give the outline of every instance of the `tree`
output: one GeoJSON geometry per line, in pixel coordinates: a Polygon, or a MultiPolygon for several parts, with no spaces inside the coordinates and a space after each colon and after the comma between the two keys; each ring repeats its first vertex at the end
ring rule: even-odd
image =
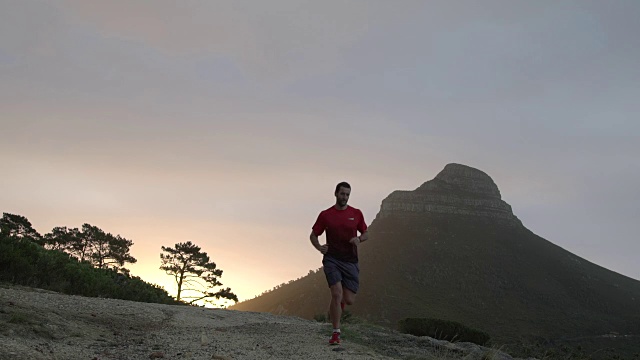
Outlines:
{"type": "Polygon", "coordinates": [[[185,302],[189,304],[193,304],[198,301],[203,300],[212,304],[214,299],[224,298],[237,302],[238,298],[229,288],[221,289],[214,292],[214,288],[222,285],[219,280],[222,275],[223,271],[217,268],[216,264],[212,262],[206,252],[203,252],[200,247],[189,241],[184,243],[177,243],[173,248],[162,246],[161,261],[160,269],[165,271],[169,275],[173,275],[178,288],[176,300],[185,302]],[[190,296],[183,296],[183,292],[189,292],[190,296]]]}
{"type": "Polygon", "coordinates": [[[73,244],[77,243],[80,236],[80,232],[78,228],[54,227],[50,233],[45,234],[44,239],[44,244],[45,248],[52,250],[57,250],[66,252],[72,255],[73,251],[73,244]]]}
{"type": "Polygon", "coordinates": [[[4,213],[0,221],[0,232],[5,235],[17,238],[31,240],[41,245],[42,237],[32,226],[32,225],[26,217],[19,215],[7,213],[4,213]]]}
{"type": "Polygon", "coordinates": [[[107,255],[109,255],[103,259],[103,266],[109,267],[110,266],[128,274],[129,270],[123,267],[125,262],[136,263],[137,261],[129,252],[133,242],[119,235],[113,236],[111,233],[107,234],[109,241],[109,249],[107,255]]]}
{"type": "Polygon", "coordinates": [[[138,262],[129,252],[133,242],[118,235],[115,236],[95,226],[85,223],[80,232],[77,228],[69,229],[65,227],[55,227],[51,233],[45,235],[44,245],[50,249],[62,250],[77,258],[81,261],[85,261],[91,263],[94,267],[106,269],[111,268],[125,273],[129,272],[124,267],[125,262],[133,263],[138,262]]]}

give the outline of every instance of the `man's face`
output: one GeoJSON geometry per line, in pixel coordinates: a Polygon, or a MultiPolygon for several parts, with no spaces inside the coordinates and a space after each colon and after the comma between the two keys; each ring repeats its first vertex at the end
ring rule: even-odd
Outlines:
{"type": "Polygon", "coordinates": [[[336,197],[336,203],[341,207],[345,207],[347,204],[350,195],[351,189],[343,187],[340,187],[338,191],[335,195],[336,197]]]}

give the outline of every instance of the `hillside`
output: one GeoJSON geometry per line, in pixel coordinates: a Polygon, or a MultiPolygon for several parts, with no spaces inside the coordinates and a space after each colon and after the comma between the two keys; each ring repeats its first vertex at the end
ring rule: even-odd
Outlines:
{"type": "Polygon", "coordinates": [[[216,359],[220,360],[261,359],[341,359],[345,360],[366,359],[463,359],[474,360],[485,359],[506,360],[513,359],[507,354],[468,343],[452,343],[397,333],[384,328],[363,324],[346,325],[343,344],[339,346],[327,346],[330,325],[288,316],[195,307],[134,302],[123,300],[74,296],[29,288],[18,288],[0,285],[0,360],[77,359],[216,359]]]}

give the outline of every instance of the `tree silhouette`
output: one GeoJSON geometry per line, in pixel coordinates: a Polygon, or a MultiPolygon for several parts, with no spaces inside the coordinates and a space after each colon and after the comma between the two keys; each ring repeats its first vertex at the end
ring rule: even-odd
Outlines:
{"type": "Polygon", "coordinates": [[[218,299],[222,298],[232,300],[237,303],[238,299],[230,288],[221,289],[214,292],[214,288],[222,285],[218,279],[222,276],[223,271],[217,268],[216,264],[212,262],[206,252],[203,252],[200,247],[189,241],[182,243],[178,243],[173,247],[168,247],[162,246],[161,263],[160,269],[165,271],[169,275],[173,275],[178,288],[177,293],[176,300],[185,302],[191,304],[201,300],[214,304],[213,299],[218,299]],[[187,291],[191,295],[183,296],[187,291]]]}
{"type": "Polygon", "coordinates": [[[133,242],[118,235],[112,235],[95,226],[85,223],[82,227],[81,231],[76,228],[70,229],[66,227],[55,227],[52,232],[45,235],[44,240],[44,244],[46,248],[63,251],[77,258],[81,261],[86,261],[98,268],[108,269],[108,267],[128,274],[128,270],[124,266],[125,262],[132,263],[138,262],[129,252],[133,242]]]}
{"type": "Polygon", "coordinates": [[[7,236],[34,241],[40,245],[42,241],[42,236],[33,228],[31,223],[26,217],[19,215],[7,213],[4,213],[0,221],[0,232],[7,236]]]}
{"type": "Polygon", "coordinates": [[[80,231],[76,228],[69,228],[65,227],[54,227],[50,233],[45,234],[44,239],[44,244],[45,248],[52,250],[57,250],[66,252],[71,254],[73,250],[71,245],[74,244],[80,236],[80,231]]]}

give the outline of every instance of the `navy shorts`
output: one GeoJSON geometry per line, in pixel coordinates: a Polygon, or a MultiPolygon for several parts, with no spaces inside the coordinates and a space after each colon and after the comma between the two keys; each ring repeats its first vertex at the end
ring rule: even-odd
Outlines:
{"type": "Polygon", "coordinates": [[[357,293],[359,286],[359,267],[358,263],[354,263],[341,261],[329,255],[325,255],[322,262],[326,278],[329,286],[335,285],[338,282],[342,282],[342,286],[348,289],[354,293],[357,293]]]}

